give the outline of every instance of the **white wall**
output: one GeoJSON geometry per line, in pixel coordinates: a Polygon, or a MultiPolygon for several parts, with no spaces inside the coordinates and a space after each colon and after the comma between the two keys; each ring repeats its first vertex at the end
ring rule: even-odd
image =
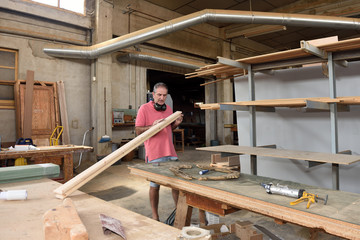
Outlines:
{"type": "MultiPolygon", "coordinates": [[[[257,112],[257,145],[276,144],[278,149],[285,149],[322,152],[331,152],[330,127],[330,112],[322,112],[304,113],[295,109],[283,108],[277,108],[276,112],[257,112]]],[[[255,73],[255,91],[257,100],[264,99],[313,97],[329,97],[329,80],[322,73],[321,66],[281,70],[276,70],[274,75],[267,75],[259,73],[255,73]]],[[[332,189],[332,179],[331,164],[324,164],[311,168],[307,168],[307,162],[294,160],[258,157],[258,175],[293,181],[332,189]]],[[[339,151],[352,150],[354,155],[360,154],[360,146],[359,142],[360,132],[360,106],[351,106],[351,112],[338,112],[339,147],[339,151]]],[[[337,96],[360,96],[360,82],[358,78],[360,66],[360,62],[352,62],[347,69],[335,65],[335,71],[337,82],[337,96]]],[[[348,166],[340,165],[340,190],[360,193],[360,162],[348,166]]],[[[249,128],[250,124],[248,112],[237,111],[237,117],[239,145],[250,146],[249,128]]],[[[236,101],[245,101],[249,100],[247,76],[237,78],[234,83],[236,101]]],[[[241,156],[242,172],[250,173],[250,163],[249,156],[241,156]]]]}

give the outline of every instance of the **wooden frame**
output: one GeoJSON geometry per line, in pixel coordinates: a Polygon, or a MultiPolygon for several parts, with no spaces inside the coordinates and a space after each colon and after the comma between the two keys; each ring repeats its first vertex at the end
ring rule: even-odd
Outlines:
{"type": "MultiPolygon", "coordinates": [[[[14,67],[4,66],[0,66],[0,68],[7,69],[14,69],[14,80],[1,80],[0,78],[0,85],[2,85],[13,86],[16,81],[17,81],[18,77],[18,51],[16,50],[1,48],[0,47],[0,51],[7,52],[11,52],[15,53],[15,65],[14,67]]],[[[15,109],[15,103],[14,99],[10,99],[12,100],[0,100],[0,109],[6,109],[11,110],[15,109]]],[[[14,97],[15,99],[15,94],[14,97]]]]}

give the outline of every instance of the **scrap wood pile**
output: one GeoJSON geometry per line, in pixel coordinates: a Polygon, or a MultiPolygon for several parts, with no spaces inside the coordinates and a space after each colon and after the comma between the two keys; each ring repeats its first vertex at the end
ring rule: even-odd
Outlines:
{"type": "Polygon", "coordinates": [[[240,172],[232,169],[231,167],[227,168],[221,168],[204,165],[199,165],[197,164],[196,166],[201,169],[204,170],[214,171],[219,172],[226,173],[226,174],[218,176],[205,176],[201,175],[200,177],[193,176],[181,170],[182,169],[192,169],[193,165],[181,165],[173,167],[170,167],[169,170],[175,174],[177,176],[183,178],[187,180],[191,180],[194,179],[202,181],[211,180],[221,180],[234,179],[239,178],[240,174],[240,172]]]}

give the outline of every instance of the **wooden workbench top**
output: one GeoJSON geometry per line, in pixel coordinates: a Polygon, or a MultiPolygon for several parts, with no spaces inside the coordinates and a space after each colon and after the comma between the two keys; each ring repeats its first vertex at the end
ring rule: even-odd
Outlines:
{"type": "Polygon", "coordinates": [[[18,151],[14,150],[8,150],[8,149],[0,151],[0,159],[16,158],[21,157],[43,156],[49,156],[55,154],[57,155],[62,154],[68,154],[78,152],[88,152],[93,151],[93,147],[88,146],[68,145],[60,145],[56,146],[43,146],[37,147],[39,150],[18,151]]]}
{"type": "MultiPolygon", "coordinates": [[[[62,200],[55,198],[53,191],[55,188],[59,187],[59,183],[46,179],[16,183],[0,184],[0,189],[5,190],[13,190],[26,189],[28,192],[28,199],[23,201],[10,201],[0,200],[0,216],[1,239],[11,240],[20,239],[44,239],[42,216],[46,211],[55,207],[61,204],[62,200]]],[[[104,235],[102,231],[99,215],[101,213],[120,220],[125,231],[128,240],[137,239],[142,240],[146,239],[161,240],[175,239],[180,234],[180,230],[117,206],[79,191],[70,196],[75,205],[79,215],[89,234],[89,239],[118,239],[123,239],[116,234],[104,235]]]]}
{"type": "MultiPolygon", "coordinates": [[[[238,179],[218,181],[209,181],[187,180],[174,176],[169,167],[182,163],[162,163],[158,168],[148,164],[137,165],[130,167],[131,174],[137,175],[145,178],[150,181],[186,192],[192,193],[218,201],[240,209],[244,209],[288,222],[315,229],[321,229],[331,234],[352,239],[360,239],[360,194],[330,190],[287,181],[282,181],[275,179],[245,174],[241,173],[240,178],[238,179]],[[306,209],[306,203],[301,203],[292,207],[288,204],[296,199],[277,195],[267,194],[264,188],[259,185],[263,182],[283,185],[297,189],[303,188],[310,193],[318,194],[321,196],[328,194],[329,198],[327,205],[325,205],[321,202],[311,205],[309,209],[306,209]]],[[[198,175],[199,168],[195,167],[191,169],[183,169],[183,171],[191,175],[198,175]]],[[[210,174],[222,174],[215,172],[210,174]]]]}

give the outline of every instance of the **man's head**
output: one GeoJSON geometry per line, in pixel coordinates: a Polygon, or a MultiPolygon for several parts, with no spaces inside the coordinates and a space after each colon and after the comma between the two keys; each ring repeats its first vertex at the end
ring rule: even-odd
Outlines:
{"type": "Polygon", "coordinates": [[[168,89],[167,85],[165,83],[159,82],[154,85],[153,92],[153,97],[155,104],[162,105],[164,105],[167,97],[168,89]]]}

